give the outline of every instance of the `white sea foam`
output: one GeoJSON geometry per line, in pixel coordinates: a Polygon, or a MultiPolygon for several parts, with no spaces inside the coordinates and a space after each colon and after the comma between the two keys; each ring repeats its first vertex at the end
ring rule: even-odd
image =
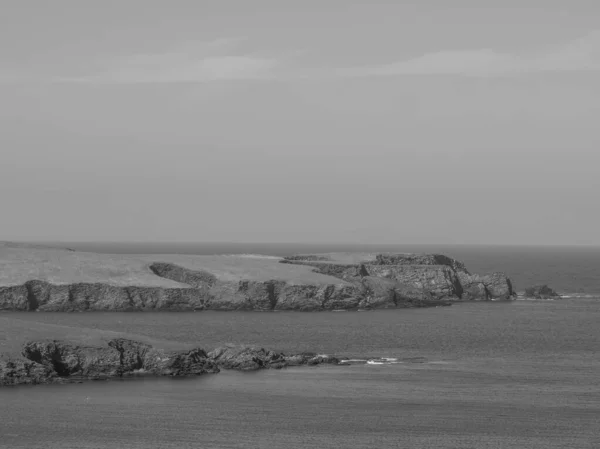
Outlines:
{"type": "Polygon", "coordinates": [[[401,361],[400,360],[399,362],[397,358],[385,357],[381,357],[383,358],[374,359],[370,359],[365,363],[369,364],[384,365],[398,364],[405,363],[401,361]]]}

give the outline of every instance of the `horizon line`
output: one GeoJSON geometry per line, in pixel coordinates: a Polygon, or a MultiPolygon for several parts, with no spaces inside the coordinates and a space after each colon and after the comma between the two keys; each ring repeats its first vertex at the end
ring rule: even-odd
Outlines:
{"type": "Polygon", "coordinates": [[[180,241],[158,240],[23,240],[19,239],[17,240],[2,240],[2,242],[7,242],[37,244],[91,244],[95,245],[120,244],[149,245],[147,244],[164,245],[263,245],[267,246],[272,245],[339,246],[371,247],[424,246],[484,247],[518,247],[541,248],[591,248],[600,249],[600,244],[579,244],[575,243],[563,244],[534,244],[512,243],[432,243],[414,242],[410,243],[404,242],[397,243],[331,242],[308,242],[286,241],[261,242],[243,241],[180,241]]]}

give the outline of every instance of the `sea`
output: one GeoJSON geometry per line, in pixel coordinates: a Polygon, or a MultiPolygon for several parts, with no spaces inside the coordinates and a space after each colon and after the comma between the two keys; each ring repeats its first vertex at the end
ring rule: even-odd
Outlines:
{"type": "Polygon", "coordinates": [[[95,329],[112,330],[193,344],[209,349],[224,343],[254,344],[285,352],[310,351],[348,357],[352,362],[337,366],[300,367],[247,373],[231,372],[182,379],[150,378],[64,385],[24,386],[0,389],[0,448],[183,448],[334,448],[575,449],[600,448],[600,247],[551,247],[384,245],[215,244],[71,243],[62,245],[75,249],[111,253],[164,253],[205,254],[247,253],[275,255],[337,251],[438,252],[463,260],[471,272],[505,271],[520,291],[533,284],[547,283],[562,295],[562,299],[459,303],[449,307],[361,312],[318,312],[64,313],[13,313],[14,320],[95,329]]]}

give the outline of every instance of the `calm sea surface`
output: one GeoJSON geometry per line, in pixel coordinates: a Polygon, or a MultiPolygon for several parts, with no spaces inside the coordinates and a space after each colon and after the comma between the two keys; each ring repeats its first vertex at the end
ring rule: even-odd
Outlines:
{"type": "MultiPolygon", "coordinates": [[[[188,379],[152,379],[87,383],[74,385],[7,388],[0,390],[0,449],[8,448],[350,448],[466,448],[564,449],[600,448],[600,301],[594,297],[599,288],[600,250],[582,249],[435,248],[465,261],[472,272],[502,270],[513,276],[519,289],[533,283],[546,282],[565,293],[583,288],[590,297],[545,301],[519,301],[508,303],[472,303],[429,309],[328,313],[199,312],[195,313],[18,313],[6,315],[27,322],[121,331],[195,344],[208,349],[223,343],[250,343],[285,351],[311,350],[362,359],[377,357],[397,358],[400,363],[290,369],[252,373],[225,372],[188,379]]],[[[227,251],[221,247],[186,252],[247,252],[277,254],[315,251],[314,247],[275,248],[240,245],[227,251]]],[[[185,252],[176,246],[161,251],[151,245],[146,252],[185,252]]],[[[140,248],[122,247],[120,252],[141,252],[140,248]]],[[[407,246],[391,250],[419,250],[407,246]]],[[[114,246],[105,252],[117,252],[114,246]]]]}

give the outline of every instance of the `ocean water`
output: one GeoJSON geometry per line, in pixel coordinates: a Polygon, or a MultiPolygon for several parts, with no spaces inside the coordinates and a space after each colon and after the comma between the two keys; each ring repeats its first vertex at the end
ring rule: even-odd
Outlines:
{"type": "MultiPolygon", "coordinates": [[[[548,249],[509,251],[506,247],[495,252],[457,247],[452,250],[436,249],[465,261],[472,272],[502,270],[517,278],[517,287],[544,281],[564,292],[573,292],[582,287],[590,296],[547,301],[525,301],[459,304],[438,308],[335,313],[259,312],[135,313],[17,313],[5,315],[35,327],[39,323],[120,331],[194,344],[209,349],[224,343],[248,343],[288,352],[310,350],[365,360],[387,358],[395,363],[294,368],[250,373],[225,372],[186,379],[148,379],[0,389],[0,448],[7,448],[310,448],[424,448],[593,449],[600,447],[600,300],[596,298],[599,250],[548,249]]],[[[245,252],[278,254],[315,251],[306,248],[238,247],[225,251],[223,246],[209,252],[245,252]]],[[[147,252],[173,252],[173,247],[160,251],[149,245],[147,252]]],[[[121,247],[119,252],[130,253],[141,250],[121,247]]]]}

